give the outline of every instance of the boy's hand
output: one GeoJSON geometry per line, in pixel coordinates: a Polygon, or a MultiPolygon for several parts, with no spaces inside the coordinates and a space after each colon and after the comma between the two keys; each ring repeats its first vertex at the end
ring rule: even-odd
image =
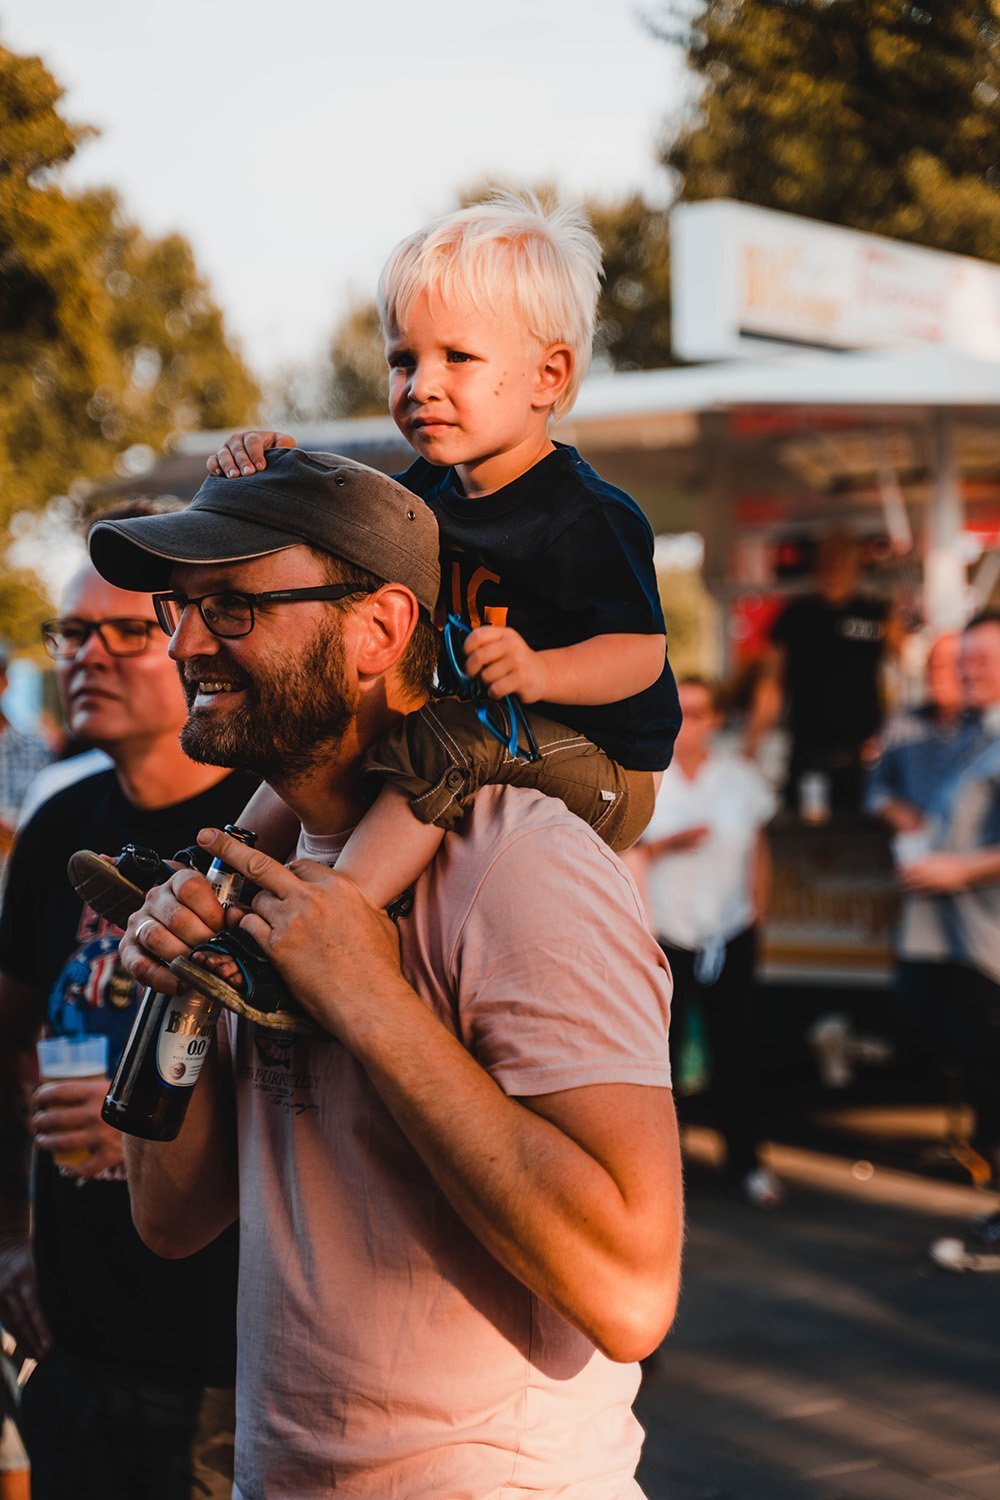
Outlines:
{"type": "Polygon", "coordinates": [[[543,654],[532,649],[518,632],[509,627],[483,626],[472,631],[465,640],[466,668],[470,675],[479,676],[492,698],[500,699],[509,694],[517,694],[523,703],[537,702],[547,697],[548,677],[543,654]]]}
{"type": "Polygon", "coordinates": [[[241,474],[247,476],[266,468],[265,451],[277,447],[294,449],[297,445],[292,435],[271,431],[252,430],[233,434],[221,448],[207,460],[208,471],[218,477],[237,477],[241,474]]]}

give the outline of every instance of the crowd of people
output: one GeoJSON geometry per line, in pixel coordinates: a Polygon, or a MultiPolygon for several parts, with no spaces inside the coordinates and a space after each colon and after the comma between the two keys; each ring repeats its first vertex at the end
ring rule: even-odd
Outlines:
{"type": "Polygon", "coordinates": [[[35,804],[15,843],[0,924],[0,1321],[36,1365],[20,1403],[35,1500],[74,1494],[178,1500],[194,1497],[553,1495],[634,1496],[641,1432],[632,1412],[641,1365],[671,1327],[681,1275],[682,1192],[674,1090],[699,1018],[712,1055],[711,1099],[734,1183],[755,1208],[779,1208],[786,1191],[763,1158],[756,953],[769,899],[768,827],[780,800],[751,753],[783,704],[792,723],[791,801],[819,774],[836,809],[862,800],[896,832],[908,902],[899,955],[906,1014],[916,1029],[930,999],[954,992],[983,1155],[1000,1171],[995,1111],[979,1084],[998,1061],[1000,618],[985,615],[931,653],[929,705],[879,732],[878,669],[894,638],[893,613],[859,591],[855,547],[839,540],[822,554],[818,589],[779,619],[740,753],[720,752],[721,701],[714,683],[672,676],[646,518],[548,428],[571,405],[590,357],[600,264],[595,238],[579,216],[507,196],[451,214],[400,244],[379,284],[393,416],[417,457],[396,481],[343,457],[302,452],[288,433],[239,433],[221,448],[188,508],[130,507],[103,516],[46,632],[70,733],[106,759],[35,804]],[[105,1035],[115,1066],[146,988],[168,996],[185,987],[222,1007],[177,1139],[125,1137],[101,1120],[106,1079],[36,1080],[37,1037],[105,1035]],[[165,858],[194,841],[249,882],[250,903],[227,912],[190,858],[145,894],[108,870],[82,900],[64,873],[74,853],[146,845],[165,858]],[[255,849],[221,830],[229,823],[255,830],[255,849]]]}

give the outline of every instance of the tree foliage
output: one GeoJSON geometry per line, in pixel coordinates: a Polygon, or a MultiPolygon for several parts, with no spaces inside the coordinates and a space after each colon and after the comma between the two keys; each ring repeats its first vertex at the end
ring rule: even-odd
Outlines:
{"type": "Polygon", "coordinates": [[[337,325],[330,340],[328,376],[325,383],[323,415],[336,418],[387,414],[387,369],[382,331],[375,301],[354,300],[337,325]]]}
{"type": "Polygon", "coordinates": [[[586,206],[603,253],[604,279],[599,303],[595,355],[616,370],[659,368],[673,363],[670,338],[668,211],[652,206],[640,193],[634,193],[621,200],[591,199],[586,206]]]}
{"type": "Polygon", "coordinates": [[[658,30],[666,40],[683,44],[700,90],[694,108],[662,150],[661,159],[678,180],[683,199],[726,197],[993,260],[1000,259],[1000,9],[997,0],[718,0],[687,6],[676,1],[661,8],[658,30]]]}
{"type": "Polygon", "coordinates": [[[19,510],[36,510],[77,482],[125,470],[141,449],[160,449],[184,429],[224,426],[252,419],[259,399],[256,383],[227,338],[221,314],[198,273],[190,247],[180,235],[151,239],[127,219],[113,191],[72,191],[61,182],[61,170],[91,131],[68,124],[58,109],[62,91],[39,58],[19,56],[0,45],[0,526],[19,510]]]}

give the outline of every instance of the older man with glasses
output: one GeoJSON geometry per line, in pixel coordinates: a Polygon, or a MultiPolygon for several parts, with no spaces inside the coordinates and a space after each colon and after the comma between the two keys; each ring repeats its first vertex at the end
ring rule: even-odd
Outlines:
{"type": "Polygon", "coordinates": [[[54,658],[68,726],[79,742],[105,750],[112,765],[51,795],[23,827],[15,850],[0,925],[0,1137],[4,1175],[0,1204],[0,1317],[24,1353],[41,1360],[24,1391],[22,1425],[31,1460],[33,1500],[52,1500],[72,1494],[186,1500],[190,1495],[228,1497],[231,1493],[235,1338],[236,1246],[232,1231],[184,1262],[168,1263],[145,1249],[132,1225],[119,1136],[99,1119],[107,1080],[45,1082],[33,1092],[29,1119],[35,1152],[34,1234],[29,1238],[27,1139],[20,1106],[38,1035],[107,1035],[112,1067],[127,1037],[136,1011],[136,990],[117,960],[121,931],[76,896],[66,877],[67,859],[81,846],[115,853],[130,840],[168,854],[193,840],[200,826],[234,819],[256,784],[252,777],[192,762],[178,744],[186,713],[184,694],[148,595],[113,587],[87,563],[68,584],[60,616],[42,627],[47,651],[54,658]],[[78,1155],[77,1165],[56,1165],[68,1149],[78,1155]]]}

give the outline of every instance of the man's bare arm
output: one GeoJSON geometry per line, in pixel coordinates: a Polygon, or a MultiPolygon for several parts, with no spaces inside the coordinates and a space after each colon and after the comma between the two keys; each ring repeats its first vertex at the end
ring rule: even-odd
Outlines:
{"type": "Polygon", "coordinates": [[[744,753],[751,758],[756,756],[765,737],[774,728],[781,716],[784,700],[787,665],[787,654],[785,648],[771,642],[764,653],[748,714],[744,737],[744,753]]]}
{"type": "Polygon", "coordinates": [[[918,892],[933,893],[952,893],[970,889],[980,885],[1000,884],[1000,847],[987,847],[966,852],[941,851],[933,852],[904,868],[901,879],[905,887],[918,892]]]}
{"type": "MultiPolygon", "coordinates": [[[[147,1247],[167,1258],[182,1258],[203,1248],[239,1217],[235,1110],[231,1077],[221,1064],[218,1044],[213,1045],[206,1057],[180,1133],[174,1142],[149,1142],[133,1137],[125,1137],[125,1163],[129,1183],[133,1221],[147,1247]]],[[[165,885],[151,891],[143,908],[131,917],[119,948],[119,959],[141,984],[151,984],[166,994],[178,991],[176,978],[149,953],[148,942],[139,944],[136,934],[152,920],[168,960],[220,930],[222,913],[211,887],[197,871],[181,870],[165,885]],[[169,930],[170,921],[185,934],[184,940],[175,939],[169,930]]]]}
{"type": "Polygon", "coordinates": [[[206,1056],[182,1129],[174,1142],[153,1142],[126,1136],[124,1154],[129,1186],[133,1221],[141,1238],[151,1250],[169,1259],[186,1257],[205,1247],[236,1220],[239,1214],[235,1119],[232,1092],[221,1065],[218,1048],[215,1044],[206,1056]]]}

